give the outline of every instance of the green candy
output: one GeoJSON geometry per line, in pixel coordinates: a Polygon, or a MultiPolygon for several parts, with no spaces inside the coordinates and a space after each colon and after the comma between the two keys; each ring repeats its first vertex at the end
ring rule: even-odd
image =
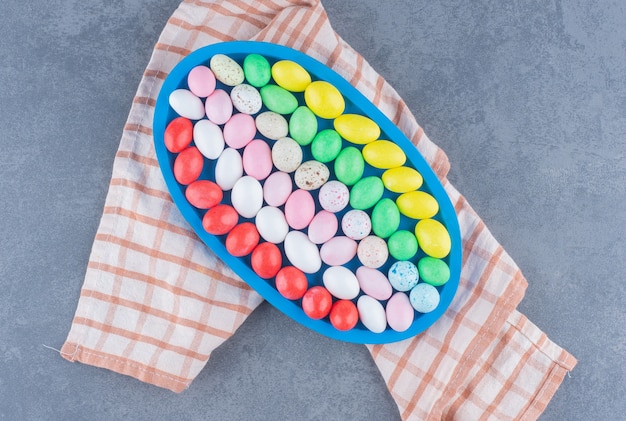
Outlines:
{"type": "Polygon", "coordinates": [[[353,209],[364,210],[370,208],[378,202],[382,196],[384,191],[384,186],[380,178],[375,176],[371,176],[360,179],[351,189],[349,202],[353,209]]]}
{"type": "Polygon", "coordinates": [[[398,260],[409,260],[417,253],[418,247],[417,239],[410,231],[402,230],[398,230],[390,236],[387,243],[389,252],[391,256],[398,260]]]}
{"type": "Polygon", "coordinates": [[[386,238],[393,234],[398,229],[400,222],[400,213],[394,201],[389,198],[383,198],[375,206],[372,212],[371,216],[372,230],[377,237],[386,238]]]}
{"type": "Polygon", "coordinates": [[[330,129],[326,129],[319,132],[314,138],[311,144],[311,152],[313,156],[317,161],[325,163],[334,160],[340,152],[342,147],[342,140],[339,134],[334,130],[330,129]]]}
{"type": "Polygon", "coordinates": [[[271,111],[284,115],[293,113],[299,105],[297,98],[292,93],[277,85],[270,84],[263,86],[260,90],[260,94],[264,105],[271,111]]]}
{"type": "Polygon", "coordinates": [[[361,179],[364,169],[364,161],[360,150],[351,146],[345,148],[340,152],[335,160],[334,169],[335,175],[339,181],[348,186],[354,185],[354,184],[361,179]]]}
{"type": "Polygon", "coordinates": [[[317,133],[318,125],[317,118],[309,108],[305,106],[299,106],[293,113],[289,121],[289,129],[290,137],[296,141],[300,146],[305,146],[311,143],[317,133]]]}
{"type": "Polygon", "coordinates": [[[443,260],[427,256],[419,260],[418,265],[418,270],[420,278],[425,282],[434,286],[440,286],[448,282],[450,275],[450,270],[447,264],[443,260]]]}
{"type": "Polygon", "coordinates": [[[250,85],[259,88],[266,85],[270,81],[271,75],[271,67],[268,61],[262,56],[258,54],[250,54],[244,59],[243,66],[244,76],[250,85]]]}

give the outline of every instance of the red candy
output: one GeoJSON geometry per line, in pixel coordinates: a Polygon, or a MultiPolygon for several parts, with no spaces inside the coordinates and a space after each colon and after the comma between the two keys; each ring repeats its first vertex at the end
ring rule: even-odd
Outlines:
{"type": "Polygon", "coordinates": [[[252,269],[256,272],[259,277],[267,279],[274,277],[280,269],[282,265],[282,255],[279,248],[274,243],[265,242],[260,244],[252,251],[251,262],[252,269]]]}
{"type": "Polygon", "coordinates": [[[338,330],[343,331],[349,330],[355,327],[359,319],[358,310],[356,306],[352,301],[346,300],[339,300],[334,303],[330,311],[330,316],[329,316],[331,324],[338,330]]]}
{"type": "Polygon", "coordinates": [[[238,222],[239,216],[235,209],[231,206],[223,204],[220,204],[208,210],[204,215],[202,223],[204,228],[209,234],[218,235],[226,234],[232,230],[238,222]]]}
{"type": "Polygon", "coordinates": [[[193,135],[193,125],[190,119],[182,117],[177,117],[169,123],[164,132],[164,142],[167,149],[173,153],[178,153],[180,152],[190,145],[193,135]]]}
{"type": "Polygon", "coordinates": [[[275,280],[276,288],[282,296],[291,300],[301,299],[308,287],[308,282],[305,274],[297,268],[292,266],[283,267],[277,274],[275,280]]]}
{"type": "Polygon", "coordinates": [[[219,204],[223,197],[223,193],[220,187],[214,182],[207,180],[198,180],[191,183],[187,188],[185,192],[185,195],[188,201],[194,206],[201,209],[209,209],[219,204]]]}
{"type": "Polygon", "coordinates": [[[229,232],[225,242],[226,248],[231,255],[238,257],[246,256],[252,252],[259,242],[260,236],[254,224],[250,222],[244,222],[238,225],[237,225],[229,232]]]}
{"type": "Polygon", "coordinates": [[[179,153],[175,160],[173,170],[175,178],[180,184],[188,185],[198,179],[202,171],[204,160],[203,156],[196,147],[190,146],[179,153]]]}
{"type": "Polygon", "coordinates": [[[305,293],[302,299],[302,308],[306,315],[313,319],[321,319],[328,315],[331,309],[332,303],[332,298],[327,289],[321,286],[314,286],[305,293]]]}

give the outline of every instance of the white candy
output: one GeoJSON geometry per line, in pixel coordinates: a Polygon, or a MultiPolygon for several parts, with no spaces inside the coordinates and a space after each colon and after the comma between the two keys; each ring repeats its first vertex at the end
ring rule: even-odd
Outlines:
{"type": "Polygon", "coordinates": [[[213,160],[218,158],[224,149],[225,144],[222,132],[219,126],[205,119],[199,121],[194,125],[193,136],[195,144],[199,151],[207,158],[213,160]]]}
{"type": "Polygon", "coordinates": [[[335,297],[339,299],[345,299],[350,300],[356,298],[360,291],[358,280],[352,271],[343,266],[332,266],[325,270],[323,276],[323,283],[327,290],[335,297]]]}
{"type": "Polygon", "coordinates": [[[244,218],[251,218],[255,217],[261,208],[263,203],[263,191],[260,182],[251,176],[244,176],[237,180],[232,189],[231,196],[231,202],[236,211],[244,218]]]}
{"type": "Polygon", "coordinates": [[[169,95],[169,104],[176,113],[183,117],[193,120],[201,120],[205,115],[205,109],[201,99],[188,90],[184,89],[176,89],[169,95]]]}
{"type": "Polygon", "coordinates": [[[222,153],[217,160],[215,170],[215,180],[222,190],[227,191],[232,189],[238,179],[239,180],[243,174],[243,166],[242,157],[236,149],[226,148],[222,153]]]}
{"type": "Polygon", "coordinates": [[[277,140],[272,147],[272,160],[274,165],[278,170],[290,173],[296,170],[300,165],[302,161],[303,155],[301,146],[294,140],[288,137],[284,137],[277,140]]]}
{"type": "Polygon", "coordinates": [[[288,121],[281,115],[271,111],[267,111],[260,114],[255,118],[255,122],[258,132],[267,138],[272,140],[276,140],[288,136],[288,121]]]}
{"type": "Polygon", "coordinates": [[[255,114],[260,111],[262,104],[262,99],[258,90],[250,85],[246,84],[241,84],[234,87],[231,91],[230,96],[233,106],[242,113],[249,114],[255,114]]]}
{"type": "Polygon", "coordinates": [[[265,206],[257,213],[255,222],[260,235],[266,241],[276,244],[283,242],[286,236],[289,231],[289,227],[282,211],[275,207],[269,206],[265,206]]]}
{"type": "Polygon", "coordinates": [[[387,324],[385,310],[379,301],[366,295],[362,295],[357,302],[357,307],[360,319],[364,326],[371,331],[375,333],[382,333],[386,328],[387,324]]]}
{"type": "Polygon", "coordinates": [[[286,236],[284,242],[284,247],[287,258],[291,263],[295,267],[306,273],[316,273],[321,267],[322,263],[317,246],[308,239],[307,235],[300,231],[290,231],[286,236]]]}

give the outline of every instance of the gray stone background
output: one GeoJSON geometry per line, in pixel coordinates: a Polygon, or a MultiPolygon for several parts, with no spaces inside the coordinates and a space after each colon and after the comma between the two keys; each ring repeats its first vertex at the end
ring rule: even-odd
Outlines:
{"type": "MultiPolygon", "coordinates": [[[[531,283],[520,309],[552,338],[579,358],[579,365],[565,380],[541,420],[624,419],[626,412],[626,290],[624,277],[626,240],[626,4],[621,0],[521,1],[327,1],[323,1],[335,30],[370,62],[401,94],[430,138],[446,150],[452,165],[449,178],[474,207],[531,283]]],[[[130,104],[159,33],[179,0],[96,0],[4,0],[0,5],[0,118],[2,157],[0,172],[0,420],[113,419],[239,420],[258,419],[399,420],[398,411],[365,347],[333,341],[305,329],[264,302],[228,343],[219,348],[191,388],[179,396],[109,371],[67,362],[41,344],[59,348],[69,329],[107,189],[115,153],[130,104]]]]}

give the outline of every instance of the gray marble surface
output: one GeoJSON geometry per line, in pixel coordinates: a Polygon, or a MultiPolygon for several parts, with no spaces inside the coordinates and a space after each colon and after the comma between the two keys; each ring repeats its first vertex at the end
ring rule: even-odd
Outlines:
{"type": "MultiPolygon", "coordinates": [[[[449,177],[528,277],[529,288],[520,308],[541,329],[580,360],[556,394],[540,420],[624,419],[626,412],[626,285],[623,272],[626,264],[626,8],[622,0],[591,0],[514,2],[466,1],[328,1],[323,1],[334,29],[398,90],[430,138],[445,149],[452,165],[449,177]]],[[[262,304],[229,341],[219,348],[190,389],[178,395],[108,371],[66,361],[43,345],[60,348],[72,320],[92,243],[104,202],[115,152],[136,87],[162,28],[179,0],[49,0],[5,1],[0,6],[0,119],[2,154],[0,175],[0,420],[112,419],[233,420],[269,419],[399,420],[399,413],[365,347],[327,339],[298,325],[267,304],[262,304]]]]}

